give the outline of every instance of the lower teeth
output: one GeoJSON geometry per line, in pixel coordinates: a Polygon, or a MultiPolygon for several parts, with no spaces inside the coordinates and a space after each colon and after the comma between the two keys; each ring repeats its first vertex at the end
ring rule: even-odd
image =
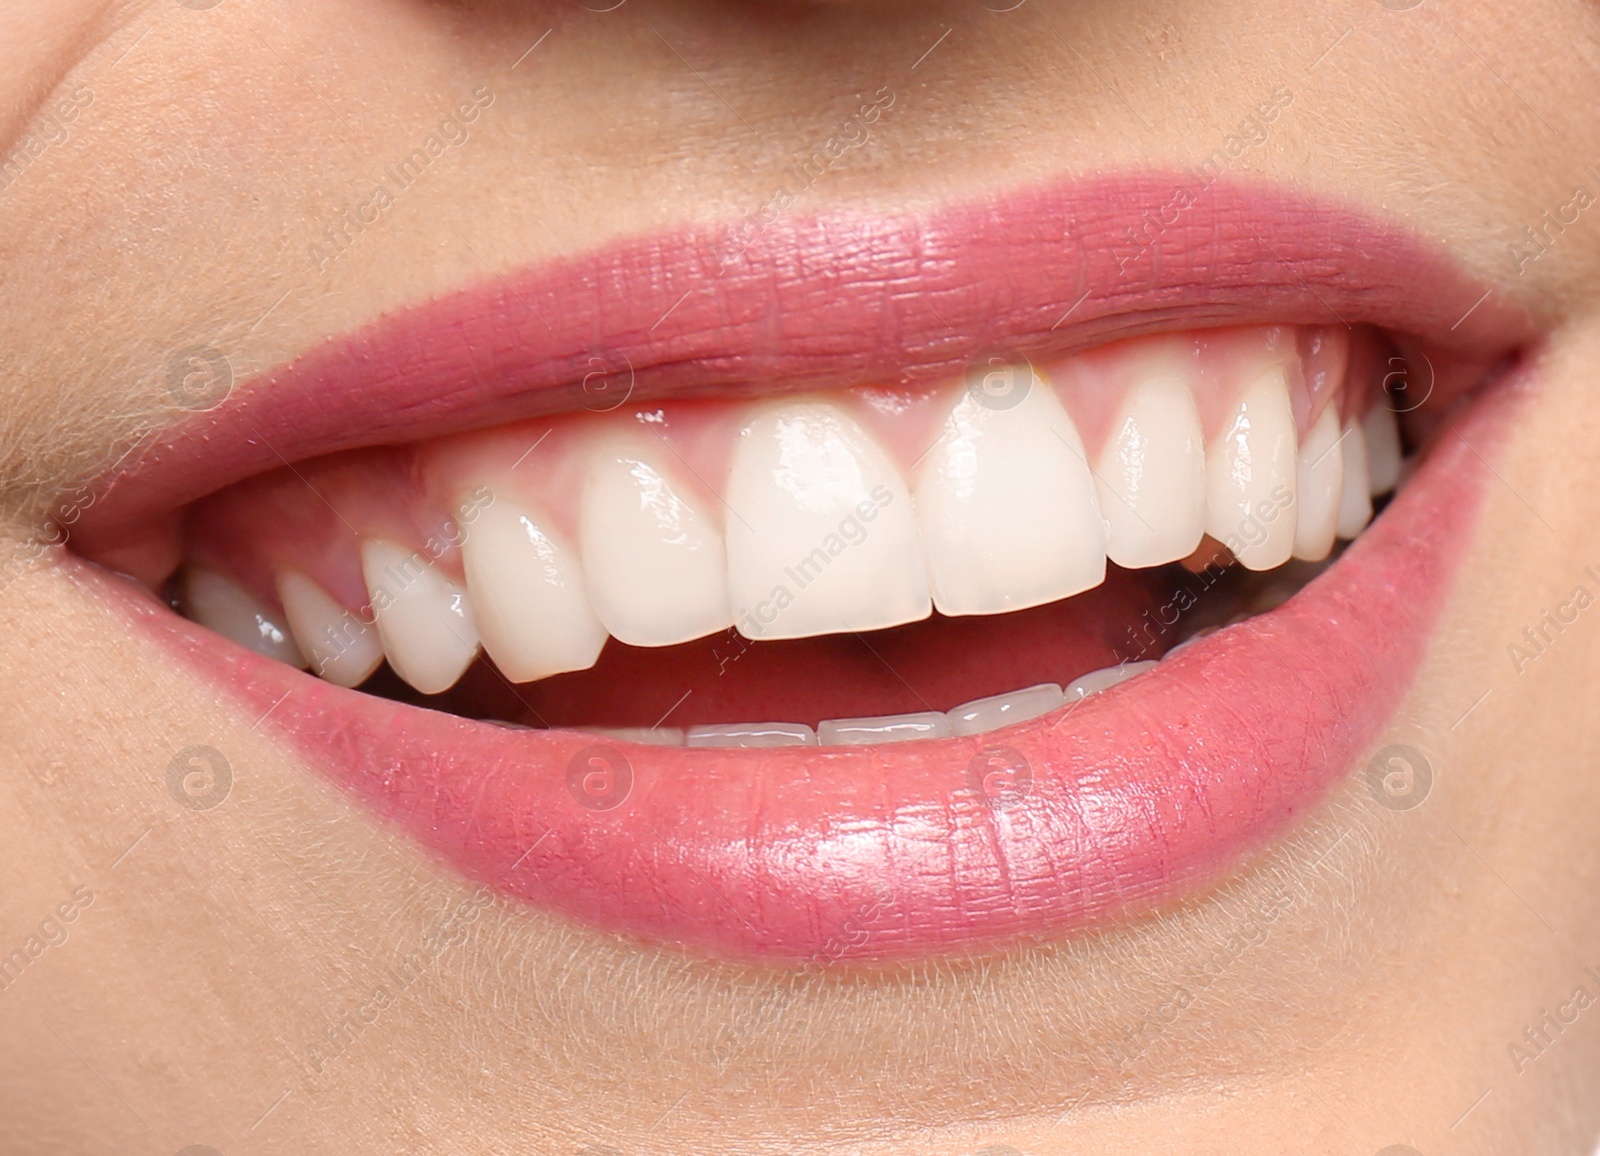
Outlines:
{"type": "MultiPolygon", "coordinates": [[[[614,741],[687,748],[757,748],[799,746],[859,746],[980,735],[1025,722],[1130,681],[1158,665],[1158,659],[1129,660],[1085,673],[1064,687],[1055,683],[1040,683],[1008,693],[979,698],[944,711],[822,720],[815,726],[791,722],[763,722],[696,725],[685,728],[580,726],[569,728],[614,741]]],[[[1236,574],[1240,585],[1229,601],[1250,609],[1221,618],[1199,616],[1165,655],[1170,655],[1219,630],[1279,607],[1335,561],[1342,549],[1320,563],[1293,563],[1279,571],[1236,574]]]]}
{"type": "Polygon", "coordinates": [[[755,748],[797,746],[860,746],[977,735],[1039,717],[1069,702],[1081,700],[1130,679],[1158,664],[1143,660],[1097,670],[1074,680],[1065,691],[1057,684],[1041,684],[1008,694],[986,697],[943,712],[934,711],[871,717],[822,720],[815,729],[804,724],[780,722],[701,725],[684,728],[639,728],[577,727],[580,731],[616,741],[691,748],[755,748]]]}
{"type": "Polygon", "coordinates": [[[1131,679],[1159,664],[1154,661],[1139,661],[1093,671],[1073,681],[1065,690],[1057,684],[1040,684],[1016,692],[979,699],[944,712],[925,712],[871,717],[822,720],[815,729],[803,724],[778,722],[701,725],[687,728],[642,728],[576,727],[582,732],[617,741],[690,748],[755,748],[797,746],[849,746],[874,745],[982,734],[1036,718],[1070,702],[1079,701],[1131,679]]]}

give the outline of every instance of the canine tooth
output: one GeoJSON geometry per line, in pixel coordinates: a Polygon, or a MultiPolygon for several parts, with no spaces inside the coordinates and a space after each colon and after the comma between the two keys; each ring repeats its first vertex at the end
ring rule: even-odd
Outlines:
{"type": "Polygon", "coordinates": [[[1336,404],[1327,404],[1308,432],[1297,453],[1297,485],[1296,494],[1298,510],[1293,557],[1307,561],[1319,561],[1327,556],[1334,544],[1343,489],[1343,451],[1339,444],[1340,428],[1336,404]]]}
{"type": "Polygon", "coordinates": [[[326,680],[345,687],[356,687],[370,677],[383,661],[383,649],[376,629],[359,615],[340,604],[311,579],[295,571],[286,571],[279,576],[277,584],[278,595],[299,650],[309,658],[311,670],[326,680]]]}
{"type": "Polygon", "coordinates": [[[1343,483],[1337,523],[1337,533],[1339,538],[1354,539],[1365,527],[1372,517],[1371,490],[1367,451],[1363,430],[1359,424],[1347,423],[1341,444],[1343,453],[1343,483]]]}
{"type": "Polygon", "coordinates": [[[817,729],[819,745],[868,745],[951,737],[952,731],[950,720],[941,712],[920,712],[898,715],[828,720],[820,722],[817,729]]]}
{"type": "Polygon", "coordinates": [[[1064,704],[1066,700],[1061,687],[1053,683],[1046,683],[1005,694],[973,700],[946,712],[953,735],[963,736],[983,733],[1040,716],[1064,704]]]}
{"type": "Polygon", "coordinates": [[[779,723],[736,723],[690,726],[686,731],[685,745],[692,748],[712,747],[781,747],[817,744],[817,736],[811,727],[801,724],[779,723]]]}
{"type": "Polygon", "coordinates": [[[291,628],[279,622],[269,609],[236,582],[213,571],[198,567],[189,567],[183,578],[182,601],[186,615],[198,623],[263,656],[302,668],[308,665],[292,637],[291,628]]]}
{"type": "Polygon", "coordinates": [[[830,403],[802,402],[756,410],[738,436],[726,490],[729,584],[738,630],[750,638],[777,639],[882,628],[926,618],[932,608],[912,504],[903,480],[882,449],[852,418],[830,403]]]}
{"type": "Polygon", "coordinates": [[[618,741],[675,747],[685,746],[685,731],[681,728],[635,727],[582,727],[576,729],[589,734],[618,741]]]}
{"type": "Polygon", "coordinates": [[[1156,661],[1138,661],[1105,668],[1087,673],[1068,685],[1064,693],[1064,699],[1069,702],[1081,700],[1094,694],[1099,693],[1133,677],[1157,665],[1156,661]]]}
{"type": "Polygon", "coordinates": [[[928,453],[916,485],[916,504],[935,605],[945,615],[995,614],[1052,602],[1100,585],[1106,572],[1105,528],[1094,483],[1076,427],[1045,379],[1036,373],[1019,403],[1001,409],[969,392],[963,392],[946,420],[939,443],[928,453]]]}
{"type": "Polygon", "coordinates": [[[1240,564],[1251,570],[1271,569],[1289,560],[1294,546],[1297,431],[1284,369],[1277,365],[1244,388],[1228,425],[1207,451],[1207,531],[1230,548],[1240,564]]]}
{"type": "Polygon", "coordinates": [[[578,553],[551,532],[545,519],[504,498],[480,510],[462,546],[463,564],[486,650],[506,679],[520,683],[593,666],[608,635],[591,606],[578,553]]]}
{"type": "Polygon", "coordinates": [[[1128,568],[1156,566],[1188,557],[1200,543],[1205,528],[1206,498],[1205,444],[1198,411],[1189,385],[1175,368],[1162,368],[1136,382],[1125,399],[1108,440],[1099,455],[1095,472],[1099,502],[1108,529],[1107,553],[1111,561],[1128,568]]]}
{"type": "Polygon", "coordinates": [[[1398,483],[1402,466],[1402,448],[1397,414],[1381,400],[1362,418],[1362,429],[1366,443],[1371,495],[1375,497],[1390,493],[1398,483]]]}
{"type": "Polygon", "coordinates": [[[674,485],[668,473],[651,460],[658,455],[632,447],[611,446],[598,451],[591,462],[581,501],[580,554],[594,613],[611,635],[632,646],[665,646],[697,638],[733,624],[728,595],[726,555],[721,531],[684,487],[674,485]]]}
{"type": "Polygon", "coordinates": [[[371,539],[361,545],[362,567],[384,652],[395,673],[420,692],[427,694],[443,692],[455,683],[478,652],[479,634],[467,592],[418,554],[387,540],[371,539]]]}

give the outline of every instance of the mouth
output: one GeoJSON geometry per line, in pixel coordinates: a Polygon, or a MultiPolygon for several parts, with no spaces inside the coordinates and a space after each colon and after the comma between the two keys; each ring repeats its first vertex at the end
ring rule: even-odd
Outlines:
{"type": "Polygon", "coordinates": [[[1365,216],[1274,188],[1215,183],[1165,221],[1185,180],[1141,175],[1041,189],[916,217],[836,216],[652,236],[452,293],[377,320],[239,388],[118,470],[72,530],[72,548],[107,601],[325,773],[477,882],[594,929],[716,956],[769,962],[890,961],[992,951],[1137,917],[1216,884],[1290,829],[1368,754],[1411,684],[1475,522],[1483,461],[1506,422],[1510,366],[1537,333],[1526,318],[1428,247],[1365,216]]]}

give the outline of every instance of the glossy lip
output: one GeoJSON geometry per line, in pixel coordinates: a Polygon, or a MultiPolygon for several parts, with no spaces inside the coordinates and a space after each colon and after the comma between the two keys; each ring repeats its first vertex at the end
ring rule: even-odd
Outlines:
{"type": "MultiPolygon", "coordinates": [[[[890,960],[987,950],[1136,915],[1216,880],[1314,806],[1376,739],[1411,681],[1477,514],[1481,452],[1497,428],[1485,403],[1471,421],[1475,451],[1448,435],[1389,511],[1326,573],[1283,607],[1200,641],[1136,680],[1059,713],[983,737],[883,747],[724,751],[598,745],[577,732],[509,731],[344,690],[251,654],[100,578],[105,595],[214,683],[228,687],[307,758],[474,879],[590,926],[728,957],[773,961],[890,960]]],[[[704,270],[709,232],[648,238],[391,315],[357,336],[316,350],[176,432],[122,473],[89,513],[102,522],[159,512],[289,458],[573,408],[592,349],[628,359],[638,397],[772,380],[787,388],[946,375],[984,346],[1066,350],[1145,330],[1228,322],[1373,321],[1475,352],[1504,350],[1533,335],[1529,320],[1470,282],[1436,252],[1362,217],[1279,190],[1218,185],[1124,271],[1108,245],[1173,193],[1170,179],[1143,177],[1046,189],[915,219],[842,218],[779,223],[719,278],[704,270]]]]}
{"type": "Polygon", "coordinates": [[[355,334],[320,345],[283,367],[237,387],[226,403],[174,426],[110,477],[74,532],[86,542],[283,463],[350,448],[409,441],[553,412],[606,407],[625,389],[635,401],[674,396],[793,391],[872,384],[926,383],[960,373],[975,356],[997,346],[1031,355],[1068,353],[1139,333],[1230,324],[1378,323],[1470,355],[1495,355],[1532,340],[1540,330],[1522,309],[1463,272],[1443,251],[1368,216],[1281,187],[1218,182],[1168,228],[1150,224],[1189,175],[1138,174],[1034,188],[917,217],[852,214],[779,218],[719,273],[720,230],[707,226],[622,241],[592,254],[553,262],[390,313],[355,334]]]}

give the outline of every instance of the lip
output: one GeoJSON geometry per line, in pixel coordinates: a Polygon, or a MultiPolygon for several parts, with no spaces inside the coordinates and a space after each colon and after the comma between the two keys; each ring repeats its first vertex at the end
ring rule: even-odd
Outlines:
{"type": "MultiPolygon", "coordinates": [[[[593,735],[507,730],[344,690],[242,650],[88,568],[80,572],[131,620],[259,715],[307,759],[476,881],[592,927],[721,956],[775,962],[900,960],[993,949],[1136,916],[1217,880],[1315,806],[1377,739],[1411,682],[1477,517],[1483,453],[1495,442],[1512,389],[1499,389],[1462,419],[1475,447],[1446,434],[1405,490],[1336,564],[1283,606],[1193,644],[1135,680],[1044,718],[979,737],[879,747],[696,751],[607,743],[616,805],[596,810],[574,786],[593,765],[593,735]]],[[[463,429],[576,406],[593,357],[627,364],[634,397],[722,394],[757,381],[764,391],[946,377],[988,346],[1059,353],[1150,330],[1241,322],[1374,322],[1474,353],[1502,351],[1534,336],[1532,322],[1430,248],[1371,219],[1279,189],[1218,184],[1174,227],[1152,232],[1140,215],[1172,198],[1172,178],[1145,176],[1035,190],[917,218],[780,219],[719,277],[705,267],[715,235],[704,228],[645,238],[408,308],[303,356],[172,431],[110,481],[76,536],[163,512],[280,461],[463,429]],[[1126,270],[1110,244],[1136,225],[1154,234],[1126,270]]]]}
{"type": "Polygon", "coordinates": [[[1148,332],[1225,324],[1371,322],[1474,356],[1500,353],[1536,337],[1540,329],[1521,307],[1461,270],[1443,251],[1363,213],[1276,186],[1218,181],[1169,228],[1147,223],[1193,176],[1142,173],[1033,188],[920,216],[850,213],[777,219],[719,274],[720,229],[705,225],[618,242],[597,252],[506,275],[383,316],[351,336],[333,339],[235,389],[225,403],[166,430],[105,483],[73,532],[85,543],[291,459],[406,441],[584,407],[600,380],[640,400],[757,389],[763,394],[869,384],[928,383],[960,373],[975,356],[999,345],[1027,355],[1061,354],[1148,332]]]}

